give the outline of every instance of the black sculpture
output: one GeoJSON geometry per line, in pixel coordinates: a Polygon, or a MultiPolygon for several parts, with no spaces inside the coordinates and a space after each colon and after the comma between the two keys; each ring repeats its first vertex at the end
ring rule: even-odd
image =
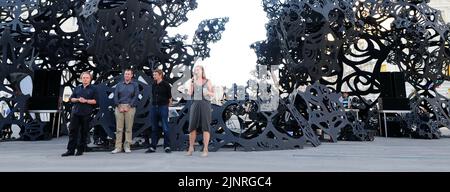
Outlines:
{"type": "MultiPolygon", "coordinates": [[[[257,92],[256,98],[252,98],[248,92],[240,100],[227,101],[221,106],[213,105],[213,114],[211,150],[217,150],[226,145],[240,146],[245,150],[266,150],[300,148],[309,143],[316,147],[324,140],[336,142],[338,138],[350,140],[374,140],[371,131],[376,125],[374,118],[376,100],[366,100],[363,96],[380,94],[380,83],[377,79],[383,63],[388,62],[399,67],[406,75],[407,82],[414,86],[418,93],[413,101],[414,113],[409,118],[415,133],[426,138],[438,137],[437,128],[442,125],[450,126],[448,99],[436,93],[434,89],[449,78],[449,25],[444,23],[438,11],[429,7],[426,0],[307,0],[262,0],[264,9],[270,21],[267,25],[267,39],[251,45],[257,55],[257,68],[279,73],[278,86],[268,88],[272,100],[279,95],[278,108],[267,111],[263,107],[267,101],[265,88],[257,92]],[[359,97],[362,120],[356,120],[346,115],[338,99],[344,86],[350,89],[349,95],[359,97]],[[362,68],[369,63],[374,63],[371,69],[362,68]],[[300,86],[307,86],[304,91],[299,90],[300,86]],[[238,126],[230,123],[238,121],[238,126]]],[[[165,79],[177,86],[187,79],[178,74],[183,71],[190,72],[194,63],[209,56],[209,43],[220,40],[227,18],[206,20],[200,23],[191,44],[186,44],[184,35],[168,36],[166,30],[170,27],[176,27],[187,20],[186,14],[197,7],[196,0],[110,0],[72,1],[11,0],[0,2],[0,90],[8,94],[0,98],[12,110],[7,117],[0,116],[0,130],[14,123],[22,128],[21,135],[32,140],[43,134],[42,122],[31,117],[25,105],[30,95],[23,94],[18,86],[22,77],[33,76],[34,69],[63,70],[62,87],[75,88],[80,73],[87,70],[93,71],[100,97],[98,109],[91,126],[104,132],[103,137],[114,137],[114,124],[111,94],[122,70],[128,67],[135,69],[141,93],[133,132],[135,136],[141,135],[150,127],[149,110],[151,71],[160,66],[165,73],[165,79]],[[68,22],[77,22],[78,28],[67,31],[60,27],[68,22]]],[[[184,150],[187,144],[188,101],[178,117],[171,119],[170,124],[176,130],[172,136],[174,150],[184,150]]],[[[64,107],[64,123],[69,118],[68,103],[64,107]]],[[[256,88],[248,84],[247,90],[256,88]]]]}
{"type": "MultiPolygon", "coordinates": [[[[353,0],[318,0],[310,1],[288,0],[283,2],[278,0],[263,0],[264,8],[270,20],[267,26],[267,40],[256,43],[252,45],[258,56],[258,64],[263,66],[278,65],[279,69],[281,92],[292,93],[301,85],[308,85],[316,81],[333,88],[340,92],[344,85],[350,89],[349,95],[357,96],[364,105],[362,109],[362,116],[369,117],[368,113],[376,104],[378,100],[370,101],[362,97],[380,93],[380,84],[378,79],[382,64],[386,62],[397,66],[406,73],[407,82],[411,84],[424,97],[447,101],[447,99],[434,91],[435,87],[442,84],[443,80],[448,80],[448,39],[449,25],[444,23],[439,11],[430,8],[425,0],[402,0],[398,1],[382,0],[367,0],[363,1],[353,0]],[[372,62],[374,66],[368,70],[360,67],[372,62]],[[344,73],[344,68],[350,69],[352,73],[348,74],[344,73]]],[[[365,118],[365,125],[355,122],[355,126],[369,126],[369,119],[365,118]]],[[[348,127],[346,131],[356,132],[362,129],[348,127]]],[[[450,126],[446,122],[440,120],[437,126],[450,126]]]]}
{"type": "MultiPolygon", "coordinates": [[[[88,70],[93,71],[95,83],[102,97],[99,102],[99,110],[94,117],[91,127],[102,128],[108,136],[114,137],[114,120],[112,114],[112,102],[109,96],[114,86],[120,78],[120,71],[131,66],[136,72],[137,78],[142,78],[145,82],[140,82],[141,96],[136,123],[134,134],[139,134],[149,126],[148,110],[149,90],[148,84],[152,81],[149,75],[153,69],[161,66],[165,73],[165,78],[172,83],[181,78],[176,74],[171,76],[172,70],[181,68],[189,71],[197,59],[203,59],[209,56],[209,50],[208,43],[220,40],[227,18],[220,18],[203,21],[195,32],[192,44],[185,44],[183,35],[178,35],[174,37],[168,36],[166,30],[170,27],[176,27],[187,21],[186,14],[197,7],[196,1],[163,0],[153,1],[140,0],[120,1],[99,0],[87,1],[72,1],[68,0],[54,1],[26,0],[28,1],[0,1],[0,9],[2,16],[0,23],[1,57],[0,70],[0,91],[6,92],[10,96],[0,98],[1,101],[5,101],[12,111],[9,116],[0,119],[0,125],[18,124],[23,131],[32,119],[27,112],[26,103],[29,96],[21,94],[12,78],[13,73],[33,76],[33,71],[38,69],[55,70],[63,70],[63,80],[62,87],[68,87],[72,89],[78,84],[77,79],[82,72],[88,70]],[[62,25],[68,22],[77,22],[76,28],[64,31],[62,25]],[[21,112],[19,117],[14,116],[14,112],[21,112]],[[5,78],[12,84],[3,84],[5,78]]],[[[69,110],[70,103],[64,105],[64,123],[70,118],[69,110]]]]}

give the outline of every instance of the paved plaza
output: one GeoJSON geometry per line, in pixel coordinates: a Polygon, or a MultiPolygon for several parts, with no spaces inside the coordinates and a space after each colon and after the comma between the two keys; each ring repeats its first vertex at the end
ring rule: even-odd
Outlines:
{"type": "Polygon", "coordinates": [[[373,172],[386,171],[390,172],[407,171],[434,171],[450,171],[450,138],[446,137],[441,139],[431,140],[400,138],[392,138],[376,137],[374,142],[356,142],[340,141],[336,143],[323,143],[318,147],[307,146],[303,149],[291,150],[250,152],[236,151],[231,148],[224,148],[217,152],[210,152],[210,156],[205,158],[200,156],[201,152],[196,151],[192,157],[184,156],[185,152],[174,152],[167,154],[160,148],[154,154],[145,154],[145,149],[135,150],[130,154],[111,154],[107,152],[89,152],[82,156],[61,157],[60,154],[65,152],[68,137],[64,136],[47,141],[40,141],[30,142],[24,141],[0,142],[0,171],[29,171],[48,172],[71,171],[106,172],[112,171],[141,172],[216,172],[220,171],[227,172],[261,172],[326,172],[330,171],[357,172],[373,172]]]}

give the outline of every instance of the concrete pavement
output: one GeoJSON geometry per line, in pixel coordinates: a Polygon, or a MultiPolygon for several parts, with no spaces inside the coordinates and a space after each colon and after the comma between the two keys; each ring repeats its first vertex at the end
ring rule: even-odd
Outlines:
{"type": "Polygon", "coordinates": [[[196,151],[192,157],[184,156],[184,152],[173,152],[169,154],[164,153],[161,147],[157,152],[152,154],[146,154],[144,149],[140,150],[135,150],[130,154],[121,153],[112,155],[108,152],[89,152],[82,156],[61,157],[60,154],[64,152],[67,142],[67,136],[47,141],[26,142],[28,141],[0,142],[0,171],[20,171],[56,172],[65,171],[76,172],[81,171],[96,172],[123,171],[138,172],[142,171],[149,172],[236,172],[261,172],[298,172],[311,171],[315,172],[330,171],[358,172],[399,171],[450,171],[450,138],[443,138],[435,140],[429,140],[402,138],[392,138],[376,137],[374,142],[354,142],[340,141],[336,143],[323,143],[318,147],[307,146],[303,149],[291,150],[252,152],[234,151],[228,147],[217,152],[210,152],[209,158],[200,157],[201,152],[196,151]]]}

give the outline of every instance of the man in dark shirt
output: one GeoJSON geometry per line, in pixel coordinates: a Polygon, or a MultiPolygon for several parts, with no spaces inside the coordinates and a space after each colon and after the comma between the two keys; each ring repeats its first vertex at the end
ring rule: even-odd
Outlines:
{"type": "Polygon", "coordinates": [[[72,110],[70,123],[69,128],[69,140],[67,148],[67,152],[63,153],[61,156],[82,155],[86,147],[86,140],[87,134],[89,127],[89,123],[91,116],[93,110],[97,102],[96,101],[97,94],[95,88],[91,85],[92,75],[87,71],[82,73],[80,77],[82,81],[82,85],[78,86],[74,89],[73,93],[70,98],[70,102],[74,103],[72,110]],[[78,151],[75,154],[75,149],[78,151]]]}
{"type": "Polygon", "coordinates": [[[170,141],[169,137],[170,135],[169,130],[168,119],[169,105],[171,105],[172,100],[171,89],[171,85],[167,82],[163,80],[163,71],[159,69],[155,69],[153,73],[153,77],[154,81],[152,85],[152,104],[150,114],[151,112],[152,130],[151,143],[150,148],[145,153],[151,153],[156,151],[156,147],[158,143],[160,131],[159,126],[159,121],[161,121],[162,128],[164,133],[164,150],[167,154],[171,152],[170,145],[170,141]]]}

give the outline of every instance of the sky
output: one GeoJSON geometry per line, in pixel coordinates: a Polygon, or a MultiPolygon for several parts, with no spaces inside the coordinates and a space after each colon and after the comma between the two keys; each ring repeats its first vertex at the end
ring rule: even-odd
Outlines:
{"type": "Polygon", "coordinates": [[[202,20],[223,17],[229,17],[229,21],[225,26],[225,30],[222,34],[222,39],[216,43],[210,44],[210,57],[204,60],[200,60],[196,63],[205,66],[206,75],[211,81],[215,85],[225,86],[229,87],[233,83],[240,85],[245,85],[250,76],[250,71],[255,69],[257,59],[255,52],[249,47],[252,43],[266,39],[266,35],[265,24],[269,21],[263,9],[261,0],[197,0],[198,7],[187,15],[189,20],[176,28],[168,29],[170,35],[180,34],[190,36],[186,43],[191,43],[195,31],[202,20]]]}

